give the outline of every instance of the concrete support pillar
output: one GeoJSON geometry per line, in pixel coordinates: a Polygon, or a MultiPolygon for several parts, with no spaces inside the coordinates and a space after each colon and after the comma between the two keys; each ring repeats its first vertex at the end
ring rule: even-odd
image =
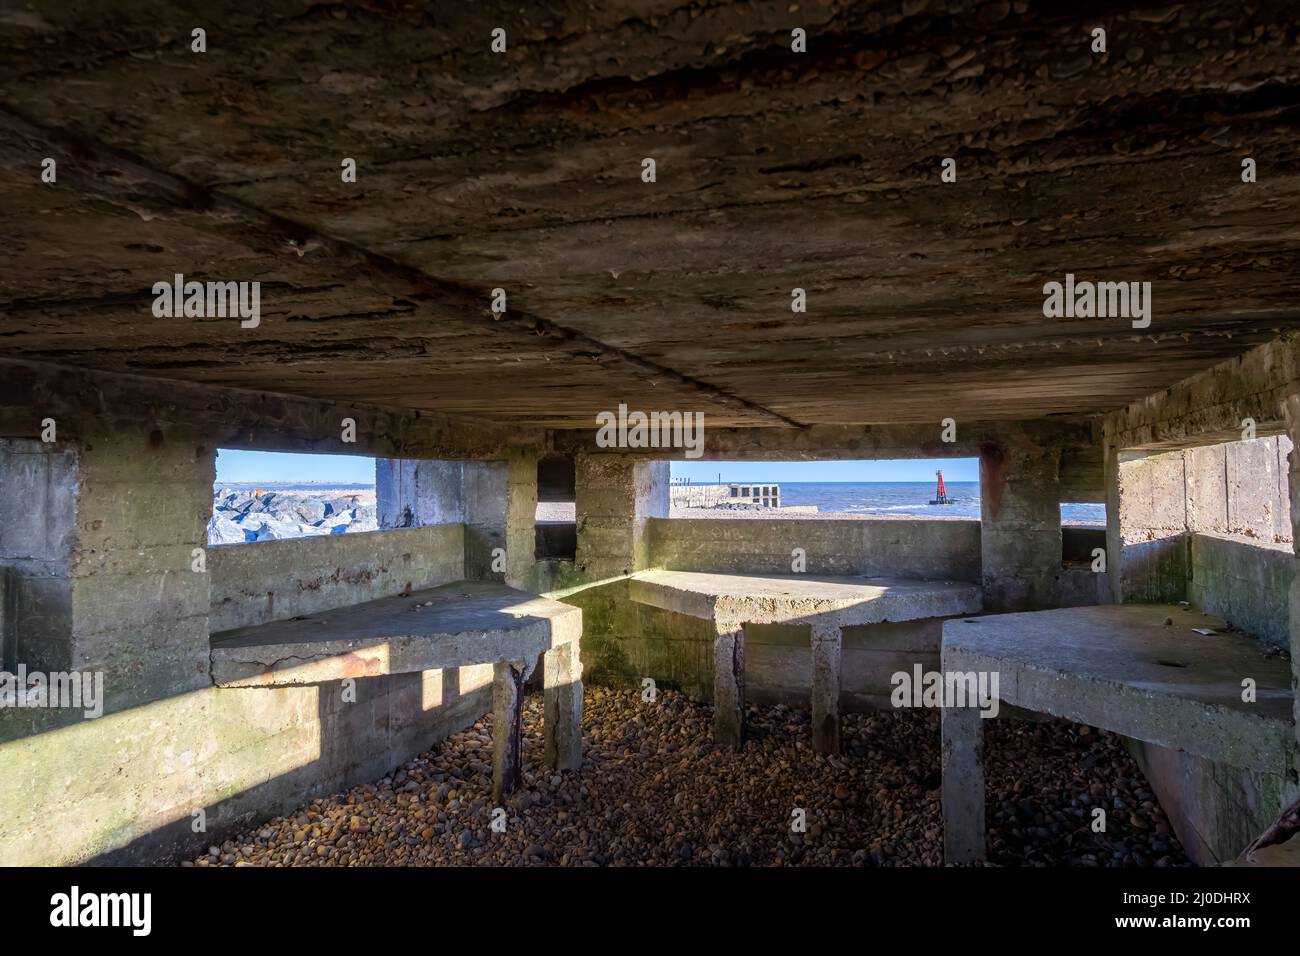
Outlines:
{"type": "Polygon", "coordinates": [[[945,863],[964,864],[982,861],[986,858],[985,793],[983,720],[977,707],[944,707],[941,718],[942,805],[945,863]]]}
{"type": "Polygon", "coordinates": [[[538,459],[535,453],[513,452],[507,460],[506,481],[506,584],[526,590],[535,590],[533,582],[536,563],[536,517],[538,502],[538,459]]]}
{"type": "Polygon", "coordinates": [[[1056,606],[1058,595],[1057,580],[1063,566],[1060,515],[1059,447],[988,445],[981,448],[980,465],[981,501],[981,537],[984,610],[1003,612],[1041,609],[1056,606]]]}
{"type": "Polygon", "coordinates": [[[576,458],[577,569],[587,581],[628,575],[649,566],[648,518],[668,516],[670,464],[666,462],[648,461],[631,456],[582,453],[576,458]]]}
{"type": "Polygon", "coordinates": [[[491,579],[503,581],[505,576],[504,550],[506,546],[506,463],[502,461],[471,461],[462,464],[463,509],[465,527],[466,577],[472,579],[491,579]]]}
{"type": "Polygon", "coordinates": [[[544,653],[543,666],[544,696],[544,759],[548,767],[559,770],[578,770],[582,765],[582,743],[581,730],[583,707],[582,664],[573,643],[563,643],[544,653]]]}
{"type": "Polygon", "coordinates": [[[744,738],[744,636],[743,625],[718,623],[714,645],[714,710],[713,733],[715,743],[725,746],[740,747],[744,738]]]}
{"type": "Polygon", "coordinates": [[[530,669],[523,661],[498,661],[494,666],[494,678],[492,700],[494,721],[493,800],[499,804],[504,795],[517,789],[521,775],[522,735],[521,721],[524,685],[530,669]]]}
{"type": "Polygon", "coordinates": [[[812,679],[811,685],[812,739],[814,750],[825,753],[839,753],[841,736],[839,703],[841,684],[842,631],[838,625],[826,623],[814,623],[811,627],[812,679]]]}
{"type": "Polygon", "coordinates": [[[208,622],[211,589],[204,563],[197,571],[195,549],[207,549],[206,529],[213,507],[216,450],[194,436],[157,430],[106,436],[85,441],[78,450],[74,540],[69,571],[71,587],[71,670],[105,672],[106,712],[132,707],[211,686],[208,622]]]}
{"type": "Polygon", "coordinates": [[[462,463],[463,506],[466,540],[466,574],[468,578],[501,580],[513,587],[530,589],[535,565],[535,526],[537,503],[537,461],[536,456],[519,452],[502,461],[478,461],[462,463]]]}

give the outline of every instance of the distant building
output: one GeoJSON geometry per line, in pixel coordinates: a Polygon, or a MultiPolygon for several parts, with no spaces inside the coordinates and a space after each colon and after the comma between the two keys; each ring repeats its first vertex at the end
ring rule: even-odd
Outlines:
{"type": "Polygon", "coordinates": [[[728,486],[729,492],[728,498],[731,503],[741,504],[746,503],[768,507],[780,507],[780,486],[776,484],[743,484],[733,483],[728,486]]]}
{"type": "Polygon", "coordinates": [[[782,508],[780,485],[771,483],[744,483],[740,482],[694,485],[687,479],[673,479],[670,489],[670,499],[672,506],[679,508],[755,507],[772,508],[782,508]]]}

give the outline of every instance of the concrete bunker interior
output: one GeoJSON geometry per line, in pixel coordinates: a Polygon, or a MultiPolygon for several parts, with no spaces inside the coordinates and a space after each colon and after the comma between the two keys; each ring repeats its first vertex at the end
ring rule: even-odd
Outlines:
{"type": "Polygon", "coordinates": [[[194,48],[203,16],[144,1],[110,14],[56,1],[0,18],[0,194],[12,247],[0,268],[0,632],[3,672],[102,679],[95,717],[7,679],[0,709],[0,864],[365,865],[512,864],[1248,866],[1297,862],[1296,505],[1300,482],[1300,175],[1295,23],[1282,5],[1138,5],[1091,18],[1044,3],[882,5],[835,1],[795,11],[790,4],[471,5],[435,11],[350,3],[224,12],[194,48]],[[979,460],[978,520],[671,517],[671,461],[979,460]],[[217,449],[361,455],[375,458],[375,531],[209,544],[217,449]],[[1150,318],[1045,314],[1045,283],[1080,280],[1150,283],[1150,318]],[[260,316],[158,311],[155,284],[259,282],[260,316]],[[625,411],[702,418],[699,446],[631,426],[611,445],[597,425],[625,411]],[[1105,503],[1105,529],[1062,526],[1061,504],[1105,503]]]}

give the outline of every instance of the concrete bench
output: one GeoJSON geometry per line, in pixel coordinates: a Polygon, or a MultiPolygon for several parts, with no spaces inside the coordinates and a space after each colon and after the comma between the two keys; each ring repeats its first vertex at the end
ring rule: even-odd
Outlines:
{"type": "Polygon", "coordinates": [[[779,575],[724,574],[663,570],[639,571],[630,580],[630,597],[636,602],[712,621],[715,627],[714,658],[714,739],[719,743],[738,747],[744,736],[744,625],[749,624],[808,624],[811,632],[813,745],[821,752],[838,752],[840,744],[839,698],[843,627],[975,613],[981,609],[981,592],[977,585],[875,577],[834,577],[803,574],[779,575]]]}
{"type": "Polygon", "coordinates": [[[497,800],[519,784],[522,689],[539,656],[543,658],[545,760],[550,767],[576,770],[581,762],[582,667],[579,656],[582,616],[579,608],[486,581],[463,581],[305,616],[216,633],[211,636],[211,667],[214,684],[231,689],[311,684],[488,663],[494,664],[494,795],[497,800]]]}
{"type": "MultiPolygon", "coordinates": [[[[1290,663],[1265,655],[1263,645],[1247,635],[1226,633],[1224,621],[1178,605],[1127,604],[1095,606],[952,620],[944,623],[941,656],[943,673],[997,673],[999,702],[1063,718],[1234,766],[1277,773],[1289,769],[1294,740],[1290,663]],[[1256,699],[1252,704],[1242,700],[1244,678],[1254,679],[1256,699]],[[1213,629],[1222,632],[1203,636],[1192,628],[1213,629]]],[[[967,863],[986,858],[982,719],[977,708],[947,706],[942,713],[942,798],[946,862],[967,863]]]]}

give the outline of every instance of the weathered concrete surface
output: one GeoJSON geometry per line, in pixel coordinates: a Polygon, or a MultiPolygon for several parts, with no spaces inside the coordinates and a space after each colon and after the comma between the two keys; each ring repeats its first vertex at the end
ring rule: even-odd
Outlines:
{"type": "MultiPolygon", "coordinates": [[[[841,522],[682,520],[650,520],[652,564],[700,571],[728,569],[788,576],[791,548],[806,546],[811,570],[822,560],[837,562],[840,554],[848,555],[841,575],[882,570],[896,558],[905,570],[931,570],[944,579],[969,584],[978,581],[978,522],[955,521],[841,522]]],[[[563,600],[584,610],[583,658],[588,671],[602,681],[638,683],[645,676],[701,699],[713,698],[713,623],[629,600],[627,579],[564,593],[563,600]]],[[[889,675],[919,660],[930,666],[938,663],[938,623],[929,620],[845,629],[841,711],[888,707],[889,675]]],[[[812,690],[807,626],[749,625],[746,636],[747,684],[756,702],[806,707],[812,690]]]]}
{"type": "Polygon", "coordinates": [[[789,574],[795,548],[802,549],[808,572],[819,575],[876,575],[973,582],[980,581],[980,524],[976,521],[936,520],[861,521],[857,520],[735,520],[711,519],[652,519],[649,523],[650,565],[671,570],[763,574],[789,574]]]}
{"type": "Polygon", "coordinates": [[[1112,589],[1118,601],[1153,602],[1175,602],[1185,598],[1189,571],[1188,551],[1186,474],[1183,452],[1175,451],[1162,453],[1120,452],[1115,455],[1113,504],[1108,509],[1108,560],[1112,575],[1112,589]]]}
{"type": "Polygon", "coordinates": [[[1222,620],[1178,606],[1129,604],[1000,615],[944,622],[942,656],[944,671],[980,671],[1000,673],[999,696],[1006,703],[1088,724],[1166,747],[1176,748],[1234,766],[1277,773],[1290,768],[1294,738],[1289,664],[1264,653],[1264,646],[1251,637],[1227,632],[1203,637],[1192,630],[1198,627],[1225,629],[1222,620]],[[1244,678],[1256,681],[1257,702],[1242,701],[1244,678]]]}
{"type": "Polygon", "coordinates": [[[965,420],[1105,410],[1133,401],[1298,321],[1294,45],[1285,3],[1140,4],[1106,11],[1111,52],[1089,52],[1095,14],[1067,7],[935,1],[922,8],[843,1],[791,11],[789,2],[530,6],[491,2],[423,11],[378,5],[327,7],[296,0],[281,7],[236,9],[209,26],[209,53],[196,56],[169,7],[145,1],[110,10],[59,1],[0,25],[3,195],[14,248],[4,267],[6,348],[13,354],[230,384],[581,427],[617,393],[642,406],[699,408],[727,423],[965,420]],[[206,273],[212,264],[265,284],[263,326],[253,338],[150,316],[149,284],[175,272],[206,273]],[[1135,331],[1126,320],[1043,320],[1041,284],[1086,266],[1087,278],[1154,282],[1153,326],[1135,331]],[[486,307],[494,286],[510,291],[510,312],[498,322],[486,307]],[[62,157],[57,189],[38,181],[41,156],[62,157]],[[1258,158],[1260,183],[1241,183],[1241,156],[1258,158]],[[342,155],[358,159],[358,183],[340,182],[342,155]],[[808,313],[790,313],[793,287],[809,289],[808,313]],[[956,158],[958,182],[940,182],[941,158],[956,158]],[[792,27],[808,29],[807,53],[791,52],[792,27]],[[489,50],[494,25],[511,37],[505,54],[489,50]],[[657,182],[640,181],[642,157],[657,159],[657,182]]]}
{"type": "Polygon", "coordinates": [[[1190,539],[1190,577],[1188,598],[1196,607],[1215,615],[1273,645],[1289,649],[1289,594],[1295,571],[1295,557],[1291,544],[1266,544],[1249,537],[1196,533],[1190,539]]]}
{"type": "Polygon", "coordinates": [[[209,547],[207,561],[211,590],[210,631],[217,632],[358,604],[412,590],[421,590],[464,578],[464,528],[459,523],[434,526],[209,547]]]}
{"type": "MultiPolygon", "coordinates": [[[[1044,420],[992,421],[974,418],[959,422],[952,441],[945,440],[942,419],[920,424],[816,425],[796,429],[777,427],[723,427],[706,417],[701,460],[801,461],[806,460],[867,460],[976,457],[989,444],[1083,447],[1098,441],[1095,420],[1069,416],[1044,420]]],[[[684,447],[605,448],[597,444],[597,428],[555,430],[550,437],[555,448],[574,455],[621,456],[651,460],[685,460],[687,451],[684,447]]],[[[1072,458],[1071,471],[1088,466],[1072,458]]]]}
{"type": "MultiPolygon", "coordinates": [[[[1190,597],[1217,614],[1233,600],[1223,576],[1203,566],[1199,585],[1196,581],[1195,535],[1202,532],[1259,544],[1266,552],[1271,545],[1291,543],[1290,510],[1286,480],[1291,443],[1285,435],[1173,450],[1115,452],[1114,501],[1108,513],[1109,533],[1108,556],[1113,586],[1125,601],[1175,601],[1190,597]]],[[[1258,577],[1254,586],[1236,596],[1241,607],[1252,601],[1268,606],[1268,586],[1258,577]]],[[[1268,558],[1242,553],[1242,558],[1253,567],[1268,558]]],[[[1277,625],[1264,627],[1261,635],[1276,639],[1277,625]]],[[[1247,630],[1259,629],[1242,623],[1247,630]]]]}
{"type": "Polygon", "coordinates": [[[302,617],[214,633],[211,644],[212,680],[221,687],[257,687],[320,683],[347,678],[371,677],[507,660],[534,662],[546,649],[580,640],[582,615],[579,608],[527,594],[492,582],[462,581],[401,596],[389,597],[302,617]]]}
{"type": "MultiPolygon", "coordinates": [[[[490,704],[491,665],[357,682],[354,701],[346,702],[339,684],[236,692],[212,688],[168,695],[88,721],[0,742],[0,803],[5,819],[0,865],[80,864],[92,859],[121,864],[151,863],[200,849],[275,815],[287,813],[316,797],[375,780],[440,739],[476,721],[490,704]],[[205,812],[207,831],[196,834],[192,827],[198,810],[205,812]]],[[[9,723],[19,713],[0,713],[0,731],[9,723]]]]}
{"type": "Polygon", "coordinates": [[[1265,543],[1292,543],[1288,482],[1289,460],[1293,445],[1284,434],[1249,440],[1240,440],[1214,445],[1189,448],[1183,451],[1187,526],[1190,531],[1243,536],[1265,543]]]}
{"type": "Polygon", "coordinates": [[[795,574],[765,576],[658,570],[639,572],[630,581],[630,595],[634,601],[727,625],[755,623],[849,626],[977,613],[981,610],[980,589],[974,585],[893,578],[856,578],[795,574]]]}
{"type": "Polygon", "coordinates": [[[538,469],[536,452],[524,449],[512,450],[506,462],[505,479],[505,525],[504,529],[505,563],[504,582],[514,588],[534,591],[536,565],[535,552],[535,526],[537,509],[538,469]]]}
{"type": "Polygon", "coordinates": [[[577,654],[582,615],[579,609],[490,582],[461,582],[404,595],[214,635],[211,649],[213,682],[225,688],[259,688],[328,683],[349,678],[373,678],[482,664],[493,664],[492,708],[495,716],[493,774],[493,796],[498,801],[518,786],[521,769],[521,710],[524,685],[537,659],[564,647],[564,656],[547,661],[545,751],[551,765],[572,768],[581,763],[581,703],[574,707],[573,694],[581,698],[581,671],[567,665],[577,654]]]}

